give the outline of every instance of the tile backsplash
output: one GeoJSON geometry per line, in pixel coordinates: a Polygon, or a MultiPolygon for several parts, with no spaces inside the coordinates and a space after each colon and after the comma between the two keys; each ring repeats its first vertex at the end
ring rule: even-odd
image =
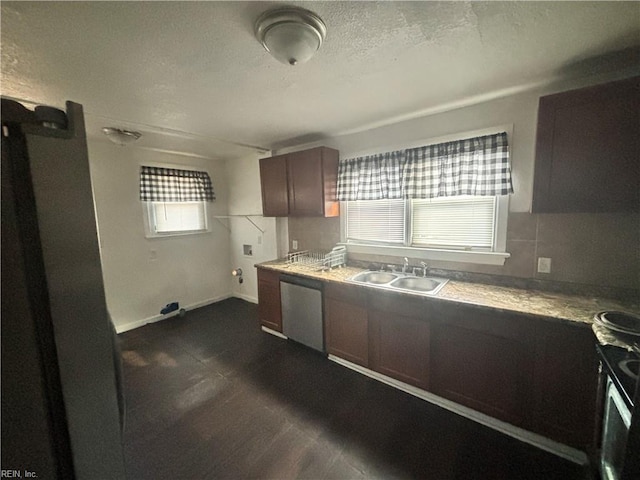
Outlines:
{"type": "MultiPolygon", "coordinates": [[[[428,262],[432,268],[564,282],[629,289],[640,289],[640,214],[545,214],[509,213],[507,236],[507,250],[511,255],[502,266],[495,266],[450,262],[428,262]],[[537,273],[537,257],[552,258],[551,274],[537,273]]],[[[328,250],[340,241],[340,218],[305,218],[289,217],[288,222],[290,248],[292,239],[298,240],[298,249],[328,250]]],[[[400,259],[392,257],[351,254],[350,259],[373,262],[400,263],[400,259]]],[[[419,260],[411,262],[417,264],[419,260]]]]}

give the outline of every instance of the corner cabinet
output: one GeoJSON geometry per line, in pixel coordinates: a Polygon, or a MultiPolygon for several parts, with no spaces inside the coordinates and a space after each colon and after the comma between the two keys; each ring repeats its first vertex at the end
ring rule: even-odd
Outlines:
{"type": "Polygon", "coordinates": [[[263,209],[263,216],[306,216],[335,217],[339,215],[339,203],[336,198],[338,165],[339,154],[337,150],[325,147],[318,147],[312,149],[260,159],[260,169],[263,209]]]}
{"type": "Polygon", "coordinates": [[[542,97],[539,102],[533,201],[532,212],[537,213],[564,213],[640,212],[640,76],[628,79],[542,97]]]}

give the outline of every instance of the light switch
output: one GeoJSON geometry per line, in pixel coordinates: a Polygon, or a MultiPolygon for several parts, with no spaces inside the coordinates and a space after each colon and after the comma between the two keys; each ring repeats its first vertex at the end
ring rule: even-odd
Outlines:
{"type": "Polygon", "coordinates": [[[299,249],[298,248],[298,241],[296,240],[292,240],[292,248],[295,250],[299,249]]]}
{"type": "Polygon", "coordinates": [[[538,267],[537,269],[538,273],[551,273],[551,258],[543,257],[538,257],[538,267]]]}

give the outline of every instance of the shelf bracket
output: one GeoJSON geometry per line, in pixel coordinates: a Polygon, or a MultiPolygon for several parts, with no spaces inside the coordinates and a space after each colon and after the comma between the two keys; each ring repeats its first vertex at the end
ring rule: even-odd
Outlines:
{"type": "Polygon", "coordinates": [[[266,232],[262,229],[253,221],[251,219],[249,216],[245,215],[244,217],[258,230],[263,234],[266,232]]]}
{"type": "MultiPolygon", "coordinates": [[[[222,215],[224,216],[214,216],[213,218],[215,219],[221,224],[229,231],[231,231],[229,227],[219,219],[226,218],[240,217],[244,218],[256,228],[261,234],[265,234],[265,230],[261,229],[250,217],[250,215],[222,215]]],[[[262,216],[260,215],[251,215],[252,216],[262,216]]]]}

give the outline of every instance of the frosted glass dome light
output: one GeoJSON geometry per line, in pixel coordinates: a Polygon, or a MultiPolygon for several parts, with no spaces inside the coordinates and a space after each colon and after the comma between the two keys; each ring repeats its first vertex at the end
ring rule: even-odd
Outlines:
{"type": "Polygon", "coordinates": [[[108,138],[109,140],[118,145],[123,146],[130,144],[138,140],[142,135],[140,132],[132,131],[111,127],[105,127],[101,130],[108,138]]]}
{"type": "Polygon", "coordinates": [[[320,17],[308,10],[292,7],[285,7],[264,12],[255,22],[255,33],[256,37],[267,51],[280,62],[290,65],[295,65],[303,63],[309,60],[321,46],[326,34],[326,26],[320,17]]]}

